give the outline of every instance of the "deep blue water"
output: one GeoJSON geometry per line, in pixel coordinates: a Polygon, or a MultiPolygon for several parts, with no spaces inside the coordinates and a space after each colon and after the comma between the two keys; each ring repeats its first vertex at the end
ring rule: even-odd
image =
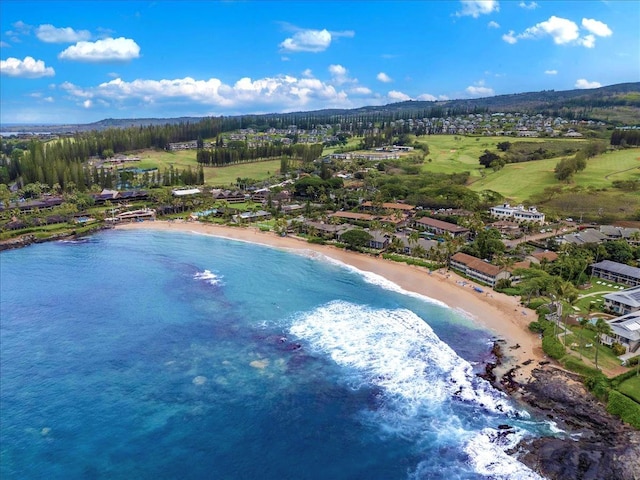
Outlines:
{"type": "Polygon", "coordinates": [[[405,293],[381,279],[319,258],[206,236],[150,231],[107,231],[79,242],[53,242],[0,254],[0,479],[275,479],[538,478],[502,451],[522,436],[548,434],[548,426],[530,418],[474,374],[473,365],[488,359],[491,336],[457,313],[427,299],[405,293]],[[517,425],[519,433],[506,442],[492,441],[498,424],[517,425]]]}

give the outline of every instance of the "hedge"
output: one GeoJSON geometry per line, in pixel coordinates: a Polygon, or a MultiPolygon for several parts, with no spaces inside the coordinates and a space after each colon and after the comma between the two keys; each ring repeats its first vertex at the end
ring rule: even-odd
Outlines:
{"type": "Polygon", "coordinates": [[[551,357],[558,360],[565,356],[566,352],[566,349],[558,339],[554,333],[554,326],[555,325],[551,324],[544,328],[542,346],[544,352],[551,357]]]}
{"type": "Polygon", "coordinates": [[[609,397],[607,405],[607,411],[612,414],[619,416],[624,421],[630,424],[640,430],[640,404],[637,403],[623,394],[615,390],[611,390],[609,393],[609,397]]]}

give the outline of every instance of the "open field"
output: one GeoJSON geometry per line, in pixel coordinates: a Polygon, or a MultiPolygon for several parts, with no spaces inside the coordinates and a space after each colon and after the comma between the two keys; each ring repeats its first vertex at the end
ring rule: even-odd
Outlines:
{"type": "MultiPolygon", "coordinates": [[[[280,159],[243,164],[233,165],[225,167],[204,167],[205,183],[212,186],[228,186],[236,183],[237,177],[249,178],[260,180],[270,177],[280,168],[280,159]]],[[[171,152],[159,150],[146,150],[137,154],[142,158],[139,162],[131,163],[124,166],[144,169],[149,168],[158,168],[161,172],[166,168],[173,167],[181,170],[190,167],[194,170],[199,166],[196,160],[196,150],[171,152]]]]}
{"type": "Polygon", "coordinates": [[[423,166],[423,171],[428,172],[452,174],[467,171],[471,172],[472,177],[480,178],[482,171],[487,170],[479,164],[479,158],[486,149],[495,152],[497,143],[508,140],[503,137],[468,137],[453,135],[433,135],[429,136],[422,136],[417,139],[419,143],[426,143],[429,147],[429,154],[423,166]]]}
{"type": "Polygon", "coordinates": [[[519,202],[540,194],[548,187],[559,186],[572,187],[570,186],[590,187],[598,189],[611,187],[613,180],[620,180],[637,178],[640,174],[640,149],[629,149],[612,152],[608,152],[588,160],[586,169],[574,176],[573,183],[569,185],[559,182],[554,176],[554,169],[560,159],[556,158],[507,165],[496,173],[489,169],[487,175],[483,178],[473,182],[470,188],[476,191],[488,189],[496,191],[515,202],[519,202]]]}

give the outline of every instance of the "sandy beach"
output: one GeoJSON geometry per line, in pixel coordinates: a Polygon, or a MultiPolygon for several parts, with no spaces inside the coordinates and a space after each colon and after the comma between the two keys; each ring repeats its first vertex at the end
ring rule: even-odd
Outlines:
{"type": "Polygon", "coordinates": [[[156,221],[152,222],[140,222],[118,225],[117,229],[143,229],[190,232],[250,242],[292,251],[312,251],[364,271],[379,275],[407,290],[442,302],[451,308],[464,312],[479,325],[493,332],[497,338],[502,339],[503,363],[494,372],[499,379],[508,369],[518,366],[514,379],[522,383],[528,382],[531,377],[531,372],[542,361],[546,359],[541,347],[539,338],[528,330],[528,324],[536,318],[535,312],[520,306],[519,299],[498,293],[444,269],[430,273],[427,269],[341,249],[332,246],[311,244],[301,239],[293,237],[281,237],[273,233],[260,231],[253,228],[224,226],[194,222],[172,221],[156,221]],[[475,292],[474,287],[482,287],[483,293],[475,292]]]}

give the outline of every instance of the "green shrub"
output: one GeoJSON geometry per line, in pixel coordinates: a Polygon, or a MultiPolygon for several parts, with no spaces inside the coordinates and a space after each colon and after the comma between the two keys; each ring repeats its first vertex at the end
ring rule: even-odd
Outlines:
{"type": "Polygon", "coordinates": [[[607,411],[612,414],[619,416],[624,421],[630,424],[640,430],[640,404],[619,392],[615,390],[610,390],[607,405],[607,411]]]}
{"type": "Polygon", "coordinates": [[[548,306],[546,305],[540,305],[542,306],[537,307],[536,312],[539,315],[543,315],[545,316],[549,314],[550,312],[550,310],[548,306]]]}
{"type": "Polygon", "coordinates": [[[612,343],[612,350],[614,354],[614,355],[618,356],[623,355],[627,352],[624,346],[617,342],[612,343]]]}
{"type": "Polygon", "coordinates": [[[307,242],[313,244],[325,245],[326,243],[327,242],[323,239],[319,237],[311,237],[307,239],[307,242]]]}
{"type": "Polygon", "coordinates": [[[550,323],[544,330],[543,334],[542,347],[544,352],[552,358],[558,360],[565,356],[566,352],[566,349],[558,339],[554,333],[554,325],[550,323]]]}
{"type": "Polygon", "coordinates": [[[534,310],[536,310],[540,307],[547,304],[548,303],[546,300],[542,299],[533,299],[527,306],[530,308],[534,310]]]}
{"type": "Polygon", "coordinates": [[[574,356],[568,355],[561,362],[564,367],[569,370],[584,376],[587,377],[591,377],[600,374],[600,372],[594,368],[587,365],[582,361],[574,356]]]}
{"type": "Polygon", "coordinates": [[[535,333],[543,333],[544,329],[544,327],[540,322],[536,321],[532,321],[528,326],[529,330],[535,333]]]}
{"type": "Polygon", "coordinates": [[[635,356],[637,357],[633,357],[627,360],[625,364],[628,366],[634,366],[640,363],[640,356],[635,356]]]}
{"type": "Polygon", "coordinates": [[[511,280],[509,279],[504,278],[499,280],[496,283],[495,290],[498,291],[509,288],[512,286],[511,280]]]}
{"type": "Polygon", "coordinates": [[[597,397],[603,400],[606,400],[608,395],[612,391],[610,388],[610,383],[606,376],[600,372],[594,374],[587,377],[584,382],[586,387],[597,397]]]}

